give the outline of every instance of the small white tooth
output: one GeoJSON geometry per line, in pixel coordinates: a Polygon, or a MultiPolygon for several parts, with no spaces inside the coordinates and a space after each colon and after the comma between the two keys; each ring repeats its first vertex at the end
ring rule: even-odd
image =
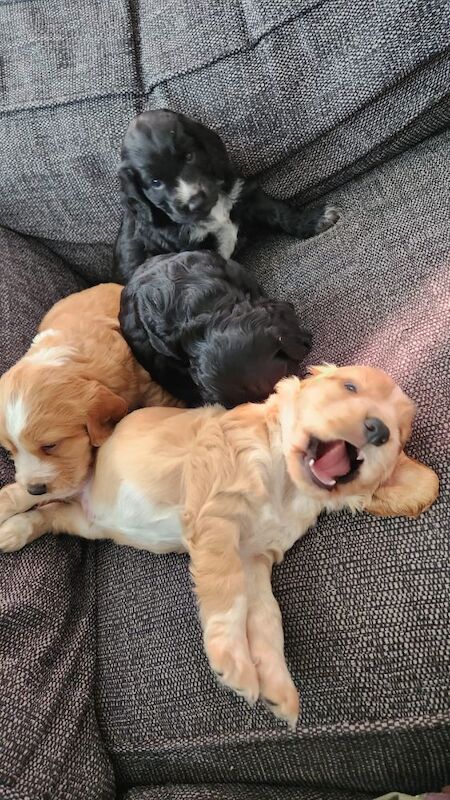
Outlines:
{"type": "Polygon", "coordinates": [[[310,467],[314,466],[315,462],[315,460],[316,459],[312,458],[308,461],[310,467]]]}
{"type": "Polygon", "coordinates": [[[364,455],[361,450],[360,448],[357,453],[357,461],[364,461],[364,455]]]}

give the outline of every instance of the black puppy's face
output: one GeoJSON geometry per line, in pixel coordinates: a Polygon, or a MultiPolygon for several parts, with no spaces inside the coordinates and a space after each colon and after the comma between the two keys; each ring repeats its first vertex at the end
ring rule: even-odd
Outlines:
{"type": "Polygon", "coordinates": [[[217,201],[220,191],[228,189],[232,173],[225,148],[218,135],[196,122],[180,114],[165,110],[143,112],[131,122],[125,136],[122,152],[122,164],[120,174],[123,191],[127,200],[131,198],[152,204],[161,210],[177,224],[191,224],[206,218],[217,201]]]}

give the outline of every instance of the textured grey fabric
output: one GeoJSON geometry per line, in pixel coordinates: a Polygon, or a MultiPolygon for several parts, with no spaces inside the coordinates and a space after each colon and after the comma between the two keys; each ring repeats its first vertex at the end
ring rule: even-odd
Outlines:
{"type": "Polygon", "coordinates": [[[445,190],[450,137],[448,133],[430,140],[342,189],[337,197],[345,215],[335,228],[303,244],[287,237],[271,237],[247,252],[245,261],[270,291],[293,300],[315,337],[311,363],[325,359],[341,363],[361,362],[385,367],[417,401],[419,411],[409,452],[435,467],[442,480],[441,500],[419,520],[384,520],[364,515],[335,514],[326,518],[292,550],[274,574],[274,589],[282,608],[288,661],[303,699],[303,714],[294,737],[259,704],[253,709],[216,684],[205,657],[189,579],[187,559],[174,556],[158,557],[105,543],[98,550],[98,674],[97,713],[106,745],[114,760],[121,786],[165,782],[249,782],[326,786],[380,794],[394,788],[414,793],[449,782],[450,719],[448,706],[450,639],[448,632],[449,420],[446,408],[450,383],[450,294],[448,200],[445,190]]]}
{"type": "MultiPolygon", "coordinates": [[[[114,794],[114,778],[98,731],[93,702],[93,688],[95,657],[95,579],[93,551],[77,539],[46,537],[16,554],[0,555],[0,797],[4,800],[105,800],[114,794]]],[[[0,333],[1,373],[24,354],[44,312],[61,297],[81,288],[81,282],[76,280],[58,259],[50,254],[41,244],[0,228],[0,333]]],[[[0,455],[0,483],[9,482],[13,476],[9,465],[0,455]]]]}
{"type": "MultiPolygon", "coordinates": [[[[385,0],[375,3],[365,0],[294,0],[274,4],[268,0],[237,0],[233,3],[184,0],[123,3],[119,0],[62,0],[56,5],[20,0],[0,4],[1,56],[0,133],[1,143],[0,184],[15,189],[0,196],[0,222],[16,230],[65,243],[113,243],[120,218],[116,176],[121,139],[129,118],[145,107],[169,106],[186,112],[216,128],[223,137],[235,161],[246,174],[263,172],[268,188],[284,196],[316,197],[332,175],[341,184],[351,173],[353,164],[409,126],[420,136],[413,122],[445,103],[450,77],[448,46],[449,9],[446,0],[385,0]]],[[[93,263],[92,280],[101,278],[93,263]]]]}
{"type": "Polygon", "coordinates": [[[172,785],[149,787],[141,787],[133,789],[122,796],[122,800],[373,800],[373,797],[366,794],[356,794],[331,790],[318,791],[313,789],[306,789],[268,785],[222,784],[218,786],[210,785],[172,785]]]}

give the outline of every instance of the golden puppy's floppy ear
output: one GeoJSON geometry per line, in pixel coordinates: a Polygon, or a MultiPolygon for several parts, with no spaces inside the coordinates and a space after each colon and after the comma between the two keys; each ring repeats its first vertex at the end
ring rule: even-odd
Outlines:
{"type": "Polygon", "coordinates": [[[399,399],[397,399],[397,403],[399,422],[399,433],[402,446],[404,446],[410,437],[412,426],[416,413],[416,405],[398,386],[396,391],[399,391],[399,399]]]}
{"type": "Polygon", "coordinates": [[[87,422],[86,425],[92,446],[98,447],[105,442],[112,432],[114,425],[126,415],[128,408],[126,401],[102,384],[94,382],[90,382],[89,389],[90,398],[88,402],[87,422]]]}
{"type": "Polygon", "coordinates": [[[439,481],[437,475],[432,469],[409,457],[405,453],[401,452],[394,470],[389,479],[376,490],[369,502],[365,504],[364,509],[373,514],[383,516],[405,516],[416,517],[431,506],[438,496],[439,488],[439,481]]]}
{"type": "Polygon", "coordinates": [[[323,364],[319,365],[312,365],[307,367],[307,373],[313,377],[326,377],[333,374],[337,369],[336,365],[324,362],[323,364]]]}

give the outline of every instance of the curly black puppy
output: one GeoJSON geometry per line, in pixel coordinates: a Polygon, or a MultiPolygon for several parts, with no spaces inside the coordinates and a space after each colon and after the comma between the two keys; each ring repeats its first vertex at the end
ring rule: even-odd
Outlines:
{"type": "Polygon", "coordinates": [[[121,166],[119,172],[123,210],[123,219],[115,247],[115,263],[116,279],[123,284],[128,280],[136,268],[150,256],[165,253],[204,249],[215,250],[227,260],[243,242],[243,236],[259,226],[280,230],[300,238],[309,238],[331,227],[338,219],[338,211],[332,206],[324,206],[305,212],[269,196],[251,179],[242,179],[231,166],[224,144],[215,132],[181,114],[166,110],[154,110],[142,113],[130,122],[123,142],[121,166]]]}
{"type": "Polygon", "coordinates": [[[299,372],[299,363],[310,350],[311,335],[300,326],[291,303],[267,299],[253,277],[236,262],[226,261],[214,252],[200,251],[158,256],[149,259],[139,268],[122,292],[119,318],[123,334],[138,361],[162,387],[191,407],[217,403],[229,408],[244,402],[265,400],[281,377],[299,372]]]}

